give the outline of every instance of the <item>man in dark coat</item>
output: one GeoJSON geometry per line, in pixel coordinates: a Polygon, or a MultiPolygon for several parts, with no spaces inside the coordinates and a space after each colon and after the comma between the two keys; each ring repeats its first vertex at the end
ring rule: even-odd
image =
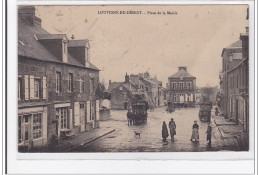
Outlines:
{"type": "Polygon", "coordinates": [[[176,124],[174,120],[173,119],[172,117],[170,123],[169,121],[169,126],[171,138],[172,142],[174,142],[174,135],[176,135],[176,124]]]}
{"type": "Polygon", "coordinates": [[[207,135],[208,146],[211,147],[211,141],[212,131],[212,127],[210,125],[210,123],[207,128],[207,133],[206,131],[207,135]]]}

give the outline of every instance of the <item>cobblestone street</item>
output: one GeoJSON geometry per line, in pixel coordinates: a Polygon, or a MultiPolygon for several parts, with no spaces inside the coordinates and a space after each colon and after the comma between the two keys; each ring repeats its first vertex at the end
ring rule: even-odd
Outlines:
{"type": "Polygon", "coordinates": [[[138,125],[128,126],[126,116],[126,111],[111,111],[111,118],[106,121],[100,122],[100,128],[115,129],[116,131],[112,133],[74,150],[74,151],[85,152],[178,152],[183,151],[187,152],[202,151],[212,151],[239,150],[237,140],[231,137],[231,138],[222,139],[218,128],[213,121],[211,123],[213,127],[212,134],[212,147],[208,149],[206,138],[207,123],[199,121],[198,114],[199,108],[185,108],[179,109],[172,113],[167,113],[164,107],[155,109],[154,112],[149,112],[147,123],[138,125]],[[167,125],[171,118],[175,120],[177,127],[176,131],[175,142],[171,142],[169,136],[166,142],[162,142],[161,130],[163,121],[166,121],[167,125]],[[200,141],[199,143],[194,143],[190,141],[192,130],[193,120],[197,120],[200,127],[199,131],[200,141]],[[134,130],[141,133],[140,138],[134,134],[134,130]]]}

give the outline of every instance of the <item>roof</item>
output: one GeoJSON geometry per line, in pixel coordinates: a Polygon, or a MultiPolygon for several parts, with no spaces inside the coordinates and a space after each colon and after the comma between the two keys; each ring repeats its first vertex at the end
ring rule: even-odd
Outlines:
{"type": "Polygon", "coordinates": [[[68,43],[68,47],[85,47],[89,48],[90,46],[89,45],[89,41],[87,40],[69,40],[68,43]]]}
{"type": "Polygon", "coordinates": [[[240,40],[237,41],[227,47],[223,48],[221,56],[223,57],[224,51],[228,49],[240,49],[241,48],[242,50],[242,41],[240,40]]]}
{"type": "Polygon", "coordinates": [[[66,40],[67,38],[65,34],[37,34],[36,36],[38,40],[46,40],[57,39],[61,39],[61,40],[65,38],[66,40]]]}
{"type": "Polygon", "coordinates": [[[242,49],[242,41],[240,40],[237,41],[225,48],[234,48],[241,47],[242,49]]]}
{"type": "Polygon", "coordinates": [[[65,36],[67,35],[61,34],[54,34],[52,38],[51,34],[49,33],[41,27],[37,25],[36,25],[32,27],[27,21],[20,17],[18,17],[18,55],[21,56],[39,60],[42,61],[48,61],[65,64],[68,64],[82,67],[83,68],[88,68],[96,70],[100,70],[97,67],[90,63],[88,67],[87,67],[79,62],[78,60],[68,53],[68,62],[66,63],[63,62],[49,51],[45,46],[38,41],[39,39],[56,38],[60,38],[65,36]]]}
{"type": "Polygon", "coordinates": [[[179,77],[188,78],[196,78],[190,74],[186,71],[182,69],[180,70],[176,73],[172,75],[169,77],[167,78],[181,78],[179,77]]]}
{"type": "Polygon", "coordinates": [[[122,82],[111,82],[108,87],[108,91],[110,92],[114,89],[118,87],[120,85],[124,83],[122,82]]]}
{"type": "Polygon", "coordinates": [[[231,69],[227,71],[228,73],[234,70],[245,61],[248,59],[245,58],[241,60],[238,61],[240,62],[237,62],[237,64],[230,68],[231,69]]]}

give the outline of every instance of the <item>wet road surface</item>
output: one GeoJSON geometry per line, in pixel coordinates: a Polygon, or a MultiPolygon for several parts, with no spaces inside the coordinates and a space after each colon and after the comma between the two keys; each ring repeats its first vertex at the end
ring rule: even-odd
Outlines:
{"type": "MultiPolygon", "coordinates": [[[[216,126],[213,126],[212,137],[212,148],[210,149],[208,148],[206,138],[207,123],[199,120],[198,114],[199,108],[185,108],[179,109],[172,113],[167,113],[164,108],[156,108],[153,113],[148,111],[148,116],[147,123],[143,124],[136,125],[132,125],[128,126],[126,115],[127,111],[121,110],[111,110],[111,118],[106,121],[100,122],[100,127],[104,127],[114,129],[116,129],[116,131],[108,135],[86,145],[75,151],[84,152],[180,152],[209,151],[219,151],[223,150],[223,140],[221,139],[216,126]],[[177,135],[175,135],[175,142],[171,142],[170,137],[167,138],[167,142],[163,142],[161,134],[162,130],[162,124],[165,120],[168,128],[168,124],[171,118],[174,118],[177,126],[176,131],[177,135]],[[199,132],[200,139],[199,143],[195,143],[190,141],[191,136],[192,132],[192,127],[194,120],[197,120],[200,127],[199,132]],[[135,135],[135,131],[141,133],[139,139],[139,136],[135,135]]],[[[214,122],[211,123],[214,125],[214,122]]]]}

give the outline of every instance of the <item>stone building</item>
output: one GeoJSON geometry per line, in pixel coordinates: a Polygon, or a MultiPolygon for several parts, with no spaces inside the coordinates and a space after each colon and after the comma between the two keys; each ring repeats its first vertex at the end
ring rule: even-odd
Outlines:
{"type": "Polygon", "coordinates": [[[96,97],[95,93],[99,80],[99,69],[90,63],[89,52],[89,45],[88,40],[69,40],[65,34],[50,34],[41,27],[41,19],[35,16],[35,7],[31,6],[20,6],[18,10],[18,147],[30,150],[43,149],[50,145],[53,139],[61,139],[67,136],[76,134],[98,126],[99,114],[99,102],[96,97]]]}
{"type": "Polygon", "coordinates": [[[134,82],[130,82],[129,75],[126,74],[125,77],[125,81],[123,82],[113,82],[109,81],[109,85],[108,90],[111,94],[111,96],[110,105],[111,109],[122,110],[126,110],[131,108],[131,105],[139,100],[145,99],[144,98],[144,92],[141,90],[142,88],[140,83],[139,86],[135,86],[137,85],[132,83],[134,82]]]}
{"type": "Polygon", "coordinates": [[[219,97],[220,101],[220,109],[224,116],[228,117],[228,107],[227,105],[229,100],[227,95],[224,94],[228,94],[228,87],[229,89],[228,83],[228,79],[227,74],[228,76],[228,71],[232,69],[238,65],[241,60],[242,56],[242,43],[240,39],[229,46],[223,49],[221,56],[222,58],[222,70],[219,75],[220,81],[220,93],[219,97]]]}
{"type": "Polygon", "coordinates": [[[242,129],[244,133],[249,134],[249,66],[248,62],[249,60],[249,56],[248,45],[249,47],[248,38],[248,27],[246,27],[246,32],[240,34],[240,40],[236,42],[227,48],[223,48],[222,57],[223,68],[220,74],[220,84],[221,90],[218,96],[220,108],[225,118],[233,121],[238,124],[238,126],[242,129]]]}
{"type": "Polygon", "coordinates": [[[187,68],[188,67],[178,67],[178,72],[168,77],[168,85],[169,97],[168,101],[176,106],[180,106],[184,107],[191,106],[195,106],[195,102],[196,98],[195,99],[196,89],[196,78],[188,73],[187,68]]]}

